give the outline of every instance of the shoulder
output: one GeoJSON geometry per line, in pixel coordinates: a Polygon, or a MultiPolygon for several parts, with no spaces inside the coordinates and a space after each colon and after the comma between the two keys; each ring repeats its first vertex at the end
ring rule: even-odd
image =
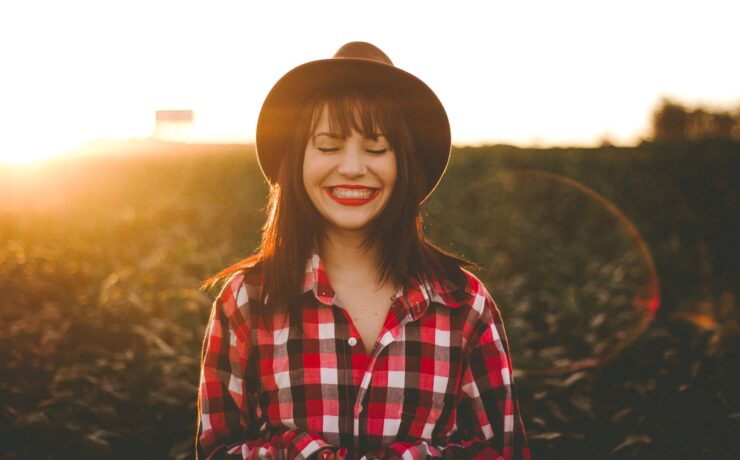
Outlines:
{"type": "Polygon", "coordinates": [[[252,267],[239,270],[228,277],[225,281],[219,293],[216,298],[215,307],[221,309],[223,315],[228,318],[231,323],[237,326],[248,325],[251,313],[250,303],[252,306],[256,302],[261,302],[263,287],[263,278],[261,266],[257,265],[252,267]]]}
{"type": "Polygon", "coordinates": [[[244,298],[245,294],[247,298],[258,299],[263,282],[263,276],[260,264],[255,266],[241,269],[232,274],[225,280],[219,293],[217,299],[224,304],[236,301],[241,297],[241,301],[248,300],[244,298]]]}
{"type": "Polygon", "coordinates": [[[464,291],[467,299],[463,302],[469,322],[475,323],[477,327],[488,326],[494,323],[498,324],[502,322],[500,312],[488,289],[483,282],[476,275],[465,269],[461,269],[465,277],[464,291]]]}

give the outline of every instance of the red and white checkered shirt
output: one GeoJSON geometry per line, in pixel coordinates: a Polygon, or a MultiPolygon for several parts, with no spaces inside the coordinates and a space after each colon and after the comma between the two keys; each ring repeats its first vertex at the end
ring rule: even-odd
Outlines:
{"type": "Polygon", "coordinates": [[[299,307],[284,314],[276,314],[269,328],[260,320],[257,306],[261,304],[261,275],[257,270],[232,276],[216,299],[205,337],[200,378],[198,448],[201,458],[304,459],[324,447],[348,448],[348,459],[422,459],[431,458],[530,459],[530,455],[514,392],[508,347],[500,313],[481,281],[466,271],[468,283],[463,289],[436,280],[408,285],[394,299],[371,355],[367,355],[358,331],[347,312],[338,305],[319,256],[314,255],[308,260],[304,288],[299,307]]]}

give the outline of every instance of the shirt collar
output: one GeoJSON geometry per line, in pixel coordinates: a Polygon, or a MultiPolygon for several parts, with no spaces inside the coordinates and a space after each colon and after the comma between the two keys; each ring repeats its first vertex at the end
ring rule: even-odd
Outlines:
{"type": "MultiPolygon", "coordinates": [[[[451,308],[458,308],[469,295],[467,290],[447,280],[442,280],[435,277],[427,280],[422,280],[413,279],[399,290],[395,297],[402,297],[402,302],[414,319],[418,318],[425,313],[431,303],[439,304],[451,308]]],[[[336,294],[329,282],[323,261],[317,252],[313,252],[306,262],[305,275],[302,290],[302,294],[311,291],[317,300],[323,304],[331,306],[336,304],[336,294]]]]}
{"type": "Polygon", "coordinates": [[[316,251],[308,258],[306,265],[302,293],[312,291],[317,300],[326,305],[334,305],[336,299],[336,295],[329,282],[325,269],[323,261],[316,251]]]}

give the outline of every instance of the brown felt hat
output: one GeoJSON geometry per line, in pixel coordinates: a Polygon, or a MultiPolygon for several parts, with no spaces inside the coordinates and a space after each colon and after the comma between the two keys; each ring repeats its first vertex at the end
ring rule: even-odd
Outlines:
{"type": "Polygon", "coordinates": [[[292,69],[279,79],[268,94],[262,106],[257,123],[256,146],[259,163],[263,173],[270,183],[275,183],[282,156],[286,150],[298,113],[311,96],[328,87],[339,85],[358,85],[370,87],[379,92],[390,95],[399,105],[413,136],[416,153],[420,158],[419,164],[424,167],[427,179],[423,202],[436,187],[448,164],[451,144],[450,126],[446,112],[440,100],[425,83],[413,75],[394,66],[388,56],[372,44],[361,42],[350,42],[341,47],[332,58],[308,62],[292,69]]]}

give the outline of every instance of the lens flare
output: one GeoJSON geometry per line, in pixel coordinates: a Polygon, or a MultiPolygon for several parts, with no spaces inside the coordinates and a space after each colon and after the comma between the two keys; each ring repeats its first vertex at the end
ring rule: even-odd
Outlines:
{"type": "Polygon", "coordinates": [[[536,170],[512,170],[471,182],[460,193],[462,203],[476,211],[464,219],[454,234],[463,253],[487,268],[481,275],[504,312],[515,366],[523,374],[560,374],[595,365],[612,357],[641,334],[651,322],[660,304],[660,285],[653,258],[647,244],[635,226],[617,206],[592,189],[574,180],[552,173],[536,170]],[[480,229],[491,229],[483,238],[480,229]]]}

